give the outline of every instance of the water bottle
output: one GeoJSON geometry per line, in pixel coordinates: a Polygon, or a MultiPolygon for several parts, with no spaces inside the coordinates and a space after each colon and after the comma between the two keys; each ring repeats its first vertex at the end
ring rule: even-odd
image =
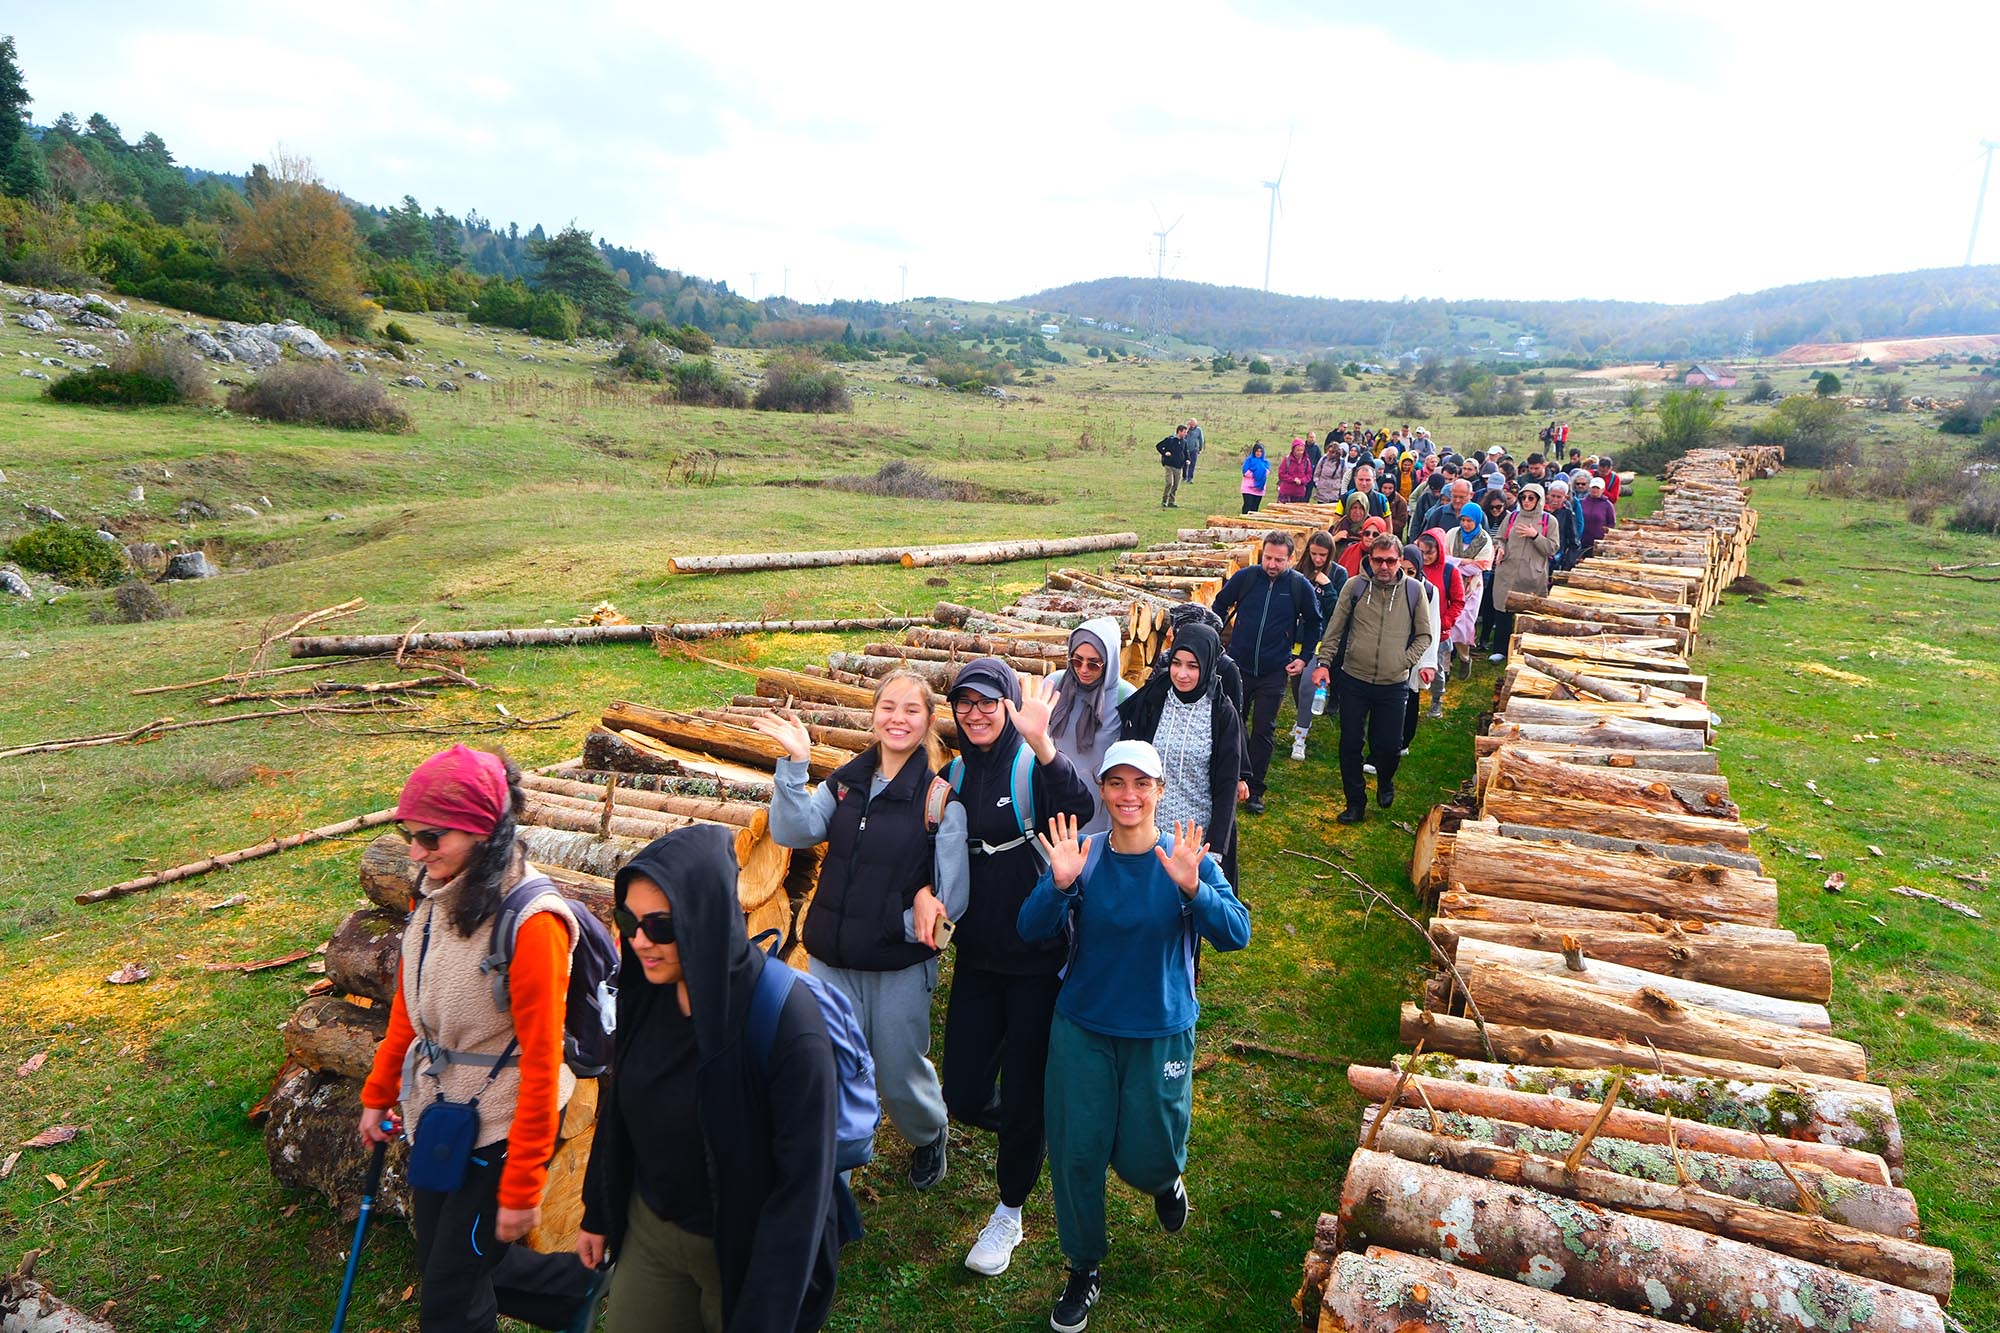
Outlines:
{"type": "Polygon", "coordinates": [[[1328,697],[1328,688],[1326,684],[1321,684],[1316,687],[1311,705],[1311,713],[1315,716],[1324,715],[1328,697]]]}

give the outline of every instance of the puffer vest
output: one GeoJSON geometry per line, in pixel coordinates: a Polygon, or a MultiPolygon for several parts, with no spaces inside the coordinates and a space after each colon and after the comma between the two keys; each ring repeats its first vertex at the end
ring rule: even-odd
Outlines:
{"type": "Polygon", "coordinates": [[[831,774],[837,804],[828,827],[827,848],[802,935],[809,955],[831,966],[862,971],[897,971],[935,958],[933,950],[905,939],[903,916],[920,889],[934,884],[934,840],[925,822],[924,801],[931,784],[932,771],[923,755],[912,756],[872,801],[868,794],[876,769],[876,753],[871,749],[831,774]]]}

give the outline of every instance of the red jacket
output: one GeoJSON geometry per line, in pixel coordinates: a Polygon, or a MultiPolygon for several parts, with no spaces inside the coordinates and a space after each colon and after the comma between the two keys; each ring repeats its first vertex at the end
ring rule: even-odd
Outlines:
{"type": "Polygon", "coordinates": [[[1280,503],[1302,501],[1311,482],[1313,471],[1312,462],[1302,453],[1288,453],[1278,464],[1279,498],[1280,503]]]}

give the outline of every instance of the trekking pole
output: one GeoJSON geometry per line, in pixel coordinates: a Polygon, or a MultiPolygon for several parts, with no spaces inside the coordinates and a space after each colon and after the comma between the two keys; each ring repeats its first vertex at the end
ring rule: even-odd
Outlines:
{"type": "MultiPolygon", "coordinates": [[[[330,1333],[343,1333],[364,1240],[382,1178],[388,1140],[383,1140],[374,1145],[364,1183],[364,1188],[330,1333]]],[[[384,1128],[392,1137],[398,1128],[392,1116],[382,1122],[384,1128]]]]}

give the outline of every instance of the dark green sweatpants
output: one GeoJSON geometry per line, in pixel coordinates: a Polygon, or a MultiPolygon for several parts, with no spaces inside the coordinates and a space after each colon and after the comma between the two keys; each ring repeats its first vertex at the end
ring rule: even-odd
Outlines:
{"type": "Polygon", "coordinates": [[[1190,1121],[1194,1029],[1159,1038],[1119,1038],[1088,1031],[1058,1012],[1052,1021],[1045,1092],[1047,1146],[1060,1246],[1070,1264],[1080,1270],[1097,1266],[1108,1251],[1105,1216],[1106,1170],[1149,1197],[1167,1192],[1184,1170],[1190,1121]]]}

